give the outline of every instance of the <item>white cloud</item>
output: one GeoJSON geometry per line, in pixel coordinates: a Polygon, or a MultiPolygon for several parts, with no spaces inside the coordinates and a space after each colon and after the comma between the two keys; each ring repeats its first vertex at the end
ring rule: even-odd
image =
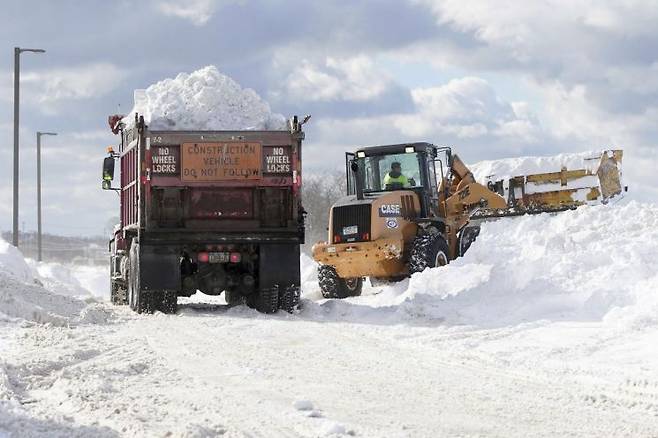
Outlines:
{"type": "Polygon", "coordinates": [[[334,101],[338,100],[351,101],[366,101],[377,97],[386,92],[393,83],[391,76],[379,69],[370,57],[363,55],[353,57],[343,58],[326,57],[323,63],[313,63],[304,59],[289,75],[286,82],[286,92],[294,99],[305,101],[334,101]]]}
{"type": "Polygon", "coordinates": [[[329,165],[327,160],[340,160],[342,150],[354,150],[357,145],[361,146],[414,141],[428,141],[437,144],[455,146],[456,152],[472,161],[513,155],[521,153],[529,154],[536,153],[540,147],[536,143],[546,136],[536,116],[525,102],[508,102],[498,96],[488,82],[479,77],[465,77],[452,80],[445,84],[427,88],[416,88],[411,91],[414,104],[413,110],[409,113],[357,117],[348,119],[326,118],[315,121],[308,135],[318,139],[312,150],[307,150],[306,162],[309,167],[316,168],[329,165]]]}
{"type": "Polygon", "coordinates": [[[190,21],[193,25],[200,26],[204,26],[222,6],[232,3],[243,3],[239,0],[162,0],[155,2],[155,6],[158,11],[164,15],[176,17],[190,21]]]}
{"type": "Polygon", "coordinates": [[[495,45],[504,46],[515,51],[515,55],[539,58],[546,55],[553,56],[575,49],[582,49],[601,36],[594,33],[595,30],[629,37],[649,34],[655,35],[656,30],[655,23],[658,18],[658,6],[655,0],[630,0],[615,2],[604,2],[597,0],[547,0],[543,1],[503,0],[493,2],[477,0],[413,0],[411,1],[429,6],[436,16],[439,24],[452,26],[456,29],[465,32],[472,32],[479,40],[495,45]],[[540,47],[559,49],[555,53],[531,52],[540,47]]]}
{"type": "Polygon", "coordinates": [[[404,133],[415,137],[448,135],[460,138],[475,138],[487,136],[516,138],[518,142],[531,143],[535,141],[540,128],[537,121],[525,103],[519,102],[512,104],[501,99],[487,81],[476,77],[467,77],[459,79],[455,79],[442,86],[427,88],[418,88],[411,91],[416,108],[416,113],[409,115],[399,115],[394,124],[404,133]]]}
{"type": "Polygon", "coordinates": [[[44,71],[29,72],[21,75],[21,82],[27,85],[26,89],[27,97],[40,103],[47,104],[62,100],[77,100],[103,96],[118,87],[123,79],[127,78],[127,71],[120,68],[110,63],[96,63],[64,68],[55,68],[44,71]]]}
{"type": "MultiPolygon", "coordinates": [[[[511,104],[514,116],[492,124],[484,122],[489,131],[479,139],[496,142],[496,138],[508,138],[511,142],[538,142],[543,153],[613,146],[625,148],[627,174],[636,185],[646,188],[658,185],[653,169],[658,163],[658,62],[658,2],[654,0],[624,0],[620,1],[578,0],[569,1],[551,0],[530,2],[519,0],[484,1],[478,0],[409,0],[415,4],[426,5],[434,15],[438,28],[452,32],[443,38],[418,40],[405,50],[397,50],[400,59],[409,63],[422,58],[438,69],[455,69],[482,75],[502,75],[526,84],[519,92],[531,87],[532,100],[537,116],[526,114],[527,104],[511,104]]],[[[506,153],[515,153],[512,147],[506,153]]]]}

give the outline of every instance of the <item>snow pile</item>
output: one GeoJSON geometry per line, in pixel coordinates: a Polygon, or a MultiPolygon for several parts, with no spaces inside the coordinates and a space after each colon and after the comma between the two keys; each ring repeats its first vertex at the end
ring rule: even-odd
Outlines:
{"type": "Polygon", "coordinates": [[[272,113],[269,106],[254,90],[242,87],[235,81],[222,73],[214,66],[208,66],[191,73],[181,73],[172,79],[166,79],[149,86],[146,90],[135,90],[135,105],[133,110],[123,121],[129,125],[134,122],[135,112],[143,115],[149,128],[155,130],[287,130],[286,118],[279,114],[272,113]]]}
{"type": "Polygon", "coordinates": [[[453,324],[465,324],[483,327],[494,327],[540,320],[600,321],[632,329],[658,325],[658,272],[655,268],[655,261],[658,256],[658,206],[631,202],[625,205],[585,207],[553,215],[547,214],[509,219],[483,224],[480,235],[467,254],[446,267],[427,270],[412,277],[407,288],[399,298],[404,299],[399,310],[408,316],[441,320],[453,324]]]}
{"type": "Polygon", "coordinates": [[[32,271],[19,250],[0,239],[0,321],[20,319],[42,323],[50,323],[54,325],[65,326],[73,322],[100,322],[106,319],[106,315],[94,305],[89,306],[85,301],[68,296],[51,292],[43,287],[42,283],[32,275],[32,271]]]}
{"type": "Polygon", "coordinates": [[[17,248],[0,238],[0,276],[8,276],[22,282],[32,282],[34,278],[31,268],[25,260],[21,252],[17,248]]]}
{"type": "Polygon", "coordinates": [[[578,153],[567,153],[550,156],[530,157],[521,157],[482,161],[468,165],[470,169],[478,182],[485,182],[489,180],[494,180],[507,179],[518,176],[549,172],[559,172],[564,166],[569,170],[584,169],[596,171],[599,164],[602,150],[597,151],[590,151],[578,153]]]}
{"type": "Polygon", "coordinates": [[[93,297],[99,298],[105,300],[110,300],[110,295],[107,267],[95,266],[71,265],[62,265],[61,263],[45,262],[37,262],[33,260],[28,260],[27,262],[33,270],[34,277],[38,279],[45,288],[53,293],[81,298],[83,299],[93,297]]]}
{"type": "Polygon", "coordinates": [[[318,276],[317,272],[318,266],[316,262],[309,255],[302,253],[300,257],[300,275],[302,296],[306,299],[311,300],[318,300],[323,298],[318,283],[318,276]]]}

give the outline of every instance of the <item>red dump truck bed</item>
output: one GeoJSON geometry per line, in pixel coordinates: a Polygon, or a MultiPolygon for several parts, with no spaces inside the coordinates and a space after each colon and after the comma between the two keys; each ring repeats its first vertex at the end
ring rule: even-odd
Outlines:
{"type": "Polygon", "coordinates": [[[304,240],[303,208],[301,202],[301,146],[304,136],[300,123],[293,117],[289,131],[151,131],[140,117],[132,128],[118,126],[121,140],[116,154],[121,172],[119,190],[120,196],[120,228],[111,242],[113,254],[113,284],[119,301],[128,301],[138,311],[156,308],[155,304],[132,304],[137,295],[157,295],[156,302],[164,294],[189,295],[199,289],[206,293],[217,294],[227,291],[227,301],[243,299],[264,311],[273,311],[259,301],[260,290],[277,288],[282,296],[281,288],[299,287],[298,247],[304,240]],[[121,263],[129,265],[139,263],[140,274],[130,272],[131,267],[121,267],[121,263]],[[140,285],[131,284],[138,276],[140,285]],[[205,261],[211,257],[222,262],[205,261]]]}

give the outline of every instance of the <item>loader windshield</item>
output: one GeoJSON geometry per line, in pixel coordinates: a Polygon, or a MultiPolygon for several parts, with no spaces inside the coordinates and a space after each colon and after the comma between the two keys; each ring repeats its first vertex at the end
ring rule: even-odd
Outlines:
{"type": "Polygon", "coordinates": [[[363,186],[364,193],[392,190],[415,187],[422,187],[422,182],[419,161],[419,157],[417,153],[401,153],[395,154],[368,156],[356,159],[359,165],[359,177],[362,178],[363,186]],[[399,162],[399,169],[397,165],[399,162]]]}

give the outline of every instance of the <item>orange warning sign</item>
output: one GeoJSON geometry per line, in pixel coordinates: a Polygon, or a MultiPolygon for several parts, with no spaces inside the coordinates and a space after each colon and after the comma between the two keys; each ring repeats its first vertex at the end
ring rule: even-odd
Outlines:
{"type": "Polygon", "coordinates": [[[260,179],[262,162],[261,153],[261,144],[252,142],[223,142],[219,143],[184,143],[181,147],[181,178],[184,182],[260,179]]]}

